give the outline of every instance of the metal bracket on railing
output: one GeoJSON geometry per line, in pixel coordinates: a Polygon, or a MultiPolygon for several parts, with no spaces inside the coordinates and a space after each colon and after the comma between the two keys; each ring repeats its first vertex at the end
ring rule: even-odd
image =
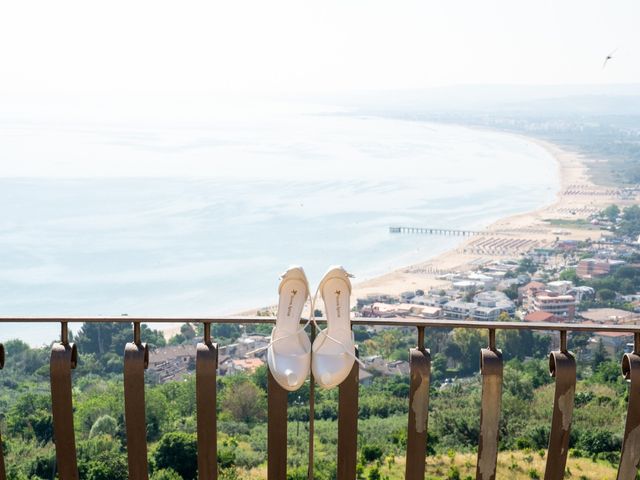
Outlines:
{"type": "Polygon", "coordinates": [[[126,344],[124,355],[124,387],[125,419],[127,439],[127,451],[130,480],[148,480],[148,473],[146,428],[145,409],[144,372],[148,365],[149,355],[147,344],[141,342],[141,327],[139,322],[134,322],[134,341],[126,344]]]}
{"type": "Polygon", "coordinates": [[[640,460],[640,334],[634,333],[634,351],[629,354],[625,354],[622,359],[622,371],[624,378],[630,382],[628,401],[628,407],[622,449],[618,471],[617,480],[634,480],[636,477],[640,460]]]}
{"type": "Polygon", "coordinates": [[[554,405],[544,480],[551,480],[562,479],[565,471],[569,442],[570,430],[574,405],[576,378],[576,365],[574,356],[567,348],[567,332],[563,329],[560,333],[560,351],[551,352],[549,359],[549,367],[551,375],[555,378],[555,388],[554,405]]]}
{"type": "Polygon", "coordinates": [[[410,349],[410,381],[408,427],[406,459],[405,478],[409,480],[422,480],[425,476],[425,459],[427,439],[428,412],[431,360],[429,349],[425,349],[424,336],[424,326],[419,326],[418,331],[418,347],[410,349]]]}
{"type": "Polygon", "coordinates": [[[501,351],[496,348],[495,329],[489,329],[489,347],[481,350],[480,366],[482,377],[482,395],[480,425],[480,433],[476,474],[476,479],[487,480],[494,480],[496,476],[496,470],[498,447],[503,371],[503,359],[501,351]]]}
{"type": "MultiPolygon", "coordinates": [[[[6,474],[3,453],[2,438],[0,433],[0,480],[6,480],[6,474]]],[[[0,370],[3,369],[5,361],[5,352],[3,344],[0,343],[0,370]]]]}
{"type": "Polygon", "coordinates": [[[218,364],[218,345],[213,343],[211,337],[211,323],[207,322],[204,326],[203,342],[197,344],[196,359],[196,382],[198,461],[198,480],[215,480],[217,476],[217,433],[216,410],[216,372],[218,364]]]}
{"type": "Polygon", "coordinates": [[[52,345],[50,360],[50,376],[54,441],[55,445],[57,468],[60,478],[72,480],[77,480],[79,476],[77,465],[77,459],[73,418],[72,387],[71,370],[77,367],[77,347],[68,341],[68,329],[67,322],[61,322],[61,341],[52,345]]]}

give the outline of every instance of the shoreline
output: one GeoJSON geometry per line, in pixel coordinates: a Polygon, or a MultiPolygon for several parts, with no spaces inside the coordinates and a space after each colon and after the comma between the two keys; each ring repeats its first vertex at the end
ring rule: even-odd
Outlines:
{"type": "MultiPolygon", "coordinates": [[[[374,294],[398,295],[407,290],[438,288],[449,285],[450,281],[437,278],[440,274],[470,271],[489,261],[511,258],[522,255],[524,251],[505,254],[489,254],[479,253],[476,243],[486,238],[510,240],[516,239],[528,241],[532,249],[552,244],[557,238],[581,240],[601,236],[601,231],[566,227],[558,228],[543,220],[548,219],[573,220],[584,218],[612,203],[620,204],[631,203],[634,199],[624,201],[614,195],[606,194],[612,189],[596,185],[590,178],[584,156],[547,141],[511,132],[497,131],[506,135],[514,136],[543,148],[556,160],[559,178],[559,188],[554,201],[537,209],[498,219],[483,229],[489,235],[480,237],[466,237],[455,247],[445,252],[428,257],[417,263],[400,267],[386,273],[354,283],[351,298],[353,306],[355,299],[374,294]]],[[[254,315],[259,311],[273,309],[274,305],[244,310],[233,315],[254,315]]]]}
{"type": "MultiPolygon", "coordinates": [[[[597,211],[614,202],[620,204],[625,203],[614,197],[602,194],[608,189],[596,185],[591,179],[583,156],[579,153],[568,150],[544,140],[508,132],[500,132],[509,135],[513,135],[543,148],[556,160],[560,185],[553,202],[534,210],[498,219],[483,229],[493,238],[530,240],[532,244],[542,246],[554,242],[556,238],[584,240],[595,235],[601,236],[600,231],[563,227],[563,235],[557,235],[558,228],[543,220],[548,219],[574,220],[587,217],[592,211],[597,211]],[[570,193],[577,185],[588,195],[574,195],[570,193]]],[[[454,248],[443,253],[428,258],[421,262],[396,269],[385,274],[356,283],[353,288],[352,299],[379,293],[397,295],[407,290],[436,288],[450,285],[449,281],[435,278],[442,273],[465,272],[481,266],[483,262],[518,257],[518,252],[503,255],[478,253],[478,249],[473,247],[479,237],[467,237],[454,248]]]]}

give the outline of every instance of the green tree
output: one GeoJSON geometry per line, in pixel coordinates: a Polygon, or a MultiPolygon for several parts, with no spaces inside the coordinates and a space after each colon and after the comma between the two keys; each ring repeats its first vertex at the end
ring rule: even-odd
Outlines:
{"type": "Polygon", "coordinates": [[[559,278],[561,280],[570,281],[575,285],[579,285],[581,281],[577,274],[576,269],[574,268],[567,268],[560,273],[559,278]]]}
{"type": "Polygon", "coordinates": [[[488,342],[487,333],[476,329],[456,329],[453,333],[451,337],[453,343],[458,346],[460,352],[461,362],[461,370],[467,373],[479,371],[480,353],[481,348],[487,347],[488,342]]]}
{"type": "Polygon", "coordinates": [[[47,443],[53,439],[53,430],[52,419],[50,411],[50,399],[48,395],[31,393],[27,393],[20,396],[17,401],[9,411],[6,418],[7,424],[7,429],[10,434],[27,439],[32,438],[43,444],[47,443]]]}
{"type": "Polygon", "coordinates": [[[219,338],[234,339],[239,337],[241,332],[240,325],[235,324],[216,323],[218,324],[212,324],[211,331],[213,338],[219,338]]]}
{"type": "Polygon", "coordinates": [[[597,344],[596,350],[594,351],[591,364],[593,371],[596,371],[600,364],[604,362],[608,359],[608,355],[606,350],[604,346],[603,340],[604,339],[600,338],[597,344]]]}
{"type": "MultiPolygon", "coordinates": [[[[80,329],[75,339],[79,349],[83,353],[94,353],[100,356],[109,353],[113,353],[122,357],[126,343],[131,342],[133,338],[133,327],[131,323],[105,323],[97,322],[95,323],[84,323],[80,329]]],[[[156,330],[152,330],[148,326],[143,324],[141,327],[141,335],[142,341],[148,343],[150,347],[158,347],[165,346],[166,342],[162,333],[156,330]]]]}
{"type": "Polygon", "coordinates": [[[637,205],[633,205],[624,209],[622,216],[622,220],[618,229],[618,232],[622,235],[637,237],[640,233],[640,207],[637,205]]]}
{"type": "Polygon", "coordinates": [[[536,272],[537,270],[537,266],[534,261],[529,257],[527,257],[520,260],[517,270],[518,273],[529,273],[531,274],[536,272]]]}
{"type": "Polygon", "coordinates": [[[160,469],[173,469],[185,480],[195,480],[197,471],[197,444],[195,435],[182,432],[170,432],[162,436],[155,449],[153,456],[156,466],[160,469]]]}
{"type": "Polygon", "coordinates": [[[23,341],[18,339],[12,339],[4,342],[5,351],[8,356],[14,357],[22,354],[30,349],[29,345],[23,341]]]}
{"type": "Polygon", "coordinates": [[[615,433],[609,430],[597,429],[582,431],[576,446],[592,455],[603,452],[610,452],[619,451],[622,443],[620,437],[615,433]]]}
{"type": "Polygon", "coordinates": [[[120,442],[108,435],[97,435],[90,439],[78,442],[78,466],[80,478],[92,480],[127,480],[127,461],[125,456],[122,452],[120,442]]]}
{"type": "Polygon", "coordinates": [[[254,383],[247,379],[240,380],[224,387],[221,400],[221,404],[223,411],[228,412],[235,421],[253,424],[266,418],[266,398],[265,393],[258,388],[254,383]]]}
{"type": "Polygon", "coordinates": [[[597,297],[600,301],[605,302],[610,302],[615,300],[616,298],[616,292],[612,290],[604,288],[597,291],[597,297]]]}
{"type": "Polygon", "coordinates": [[[620,208],[616,205],[614,204],[607,207],[601,212],[603,216],[605,216],[609,221],[614,222],[615,222],[620,213],[620,208]]]}

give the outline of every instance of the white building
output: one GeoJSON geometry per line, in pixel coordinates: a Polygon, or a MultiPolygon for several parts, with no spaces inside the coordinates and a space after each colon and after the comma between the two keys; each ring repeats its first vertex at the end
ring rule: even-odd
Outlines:
{"type": "Polygon", "coordinates": [[[515,313],[515,304],[503,292],[495,291],[480,292],[474,297],[473,302],[468,302],[457,300],[447,302],[443,307],[444,313],[448,318],[459,319],[471,318],[475,320],[495,321],[502,313],[506,313],[511,316],[515,313]]]}

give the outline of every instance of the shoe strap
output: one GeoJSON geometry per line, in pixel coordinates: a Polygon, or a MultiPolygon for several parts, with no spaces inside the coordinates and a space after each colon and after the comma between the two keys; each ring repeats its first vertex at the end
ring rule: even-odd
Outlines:
{"type": "MultiPolygon", "coordinates": [[[[343,351],[348,355],[352,357],[363,369],[366,367],[365,365],[358,357],[355,353],[355,348],[353,352],[349,347],[348,347],[341,341],[331,336],[327,333],[328,329],[320,331],[319,335],[323,335],[325,338],[330,340],[342,347],[343,351]]],[[[313,356],[313,351],[312,354],[313,356]]]]}
{"type": "Polygon", "coordinates": [[[282,340],[291,338],[292,337],[297,336],[304,331],[309,322],[308,321],[305,325],[294,332],[284,335],[274,340],[272,339],[266,346],[262,347],[256,349],[246,353],[245,356],[246,357],[253,354],[261,352],[268,349],[276,343],[282,340]]]}

